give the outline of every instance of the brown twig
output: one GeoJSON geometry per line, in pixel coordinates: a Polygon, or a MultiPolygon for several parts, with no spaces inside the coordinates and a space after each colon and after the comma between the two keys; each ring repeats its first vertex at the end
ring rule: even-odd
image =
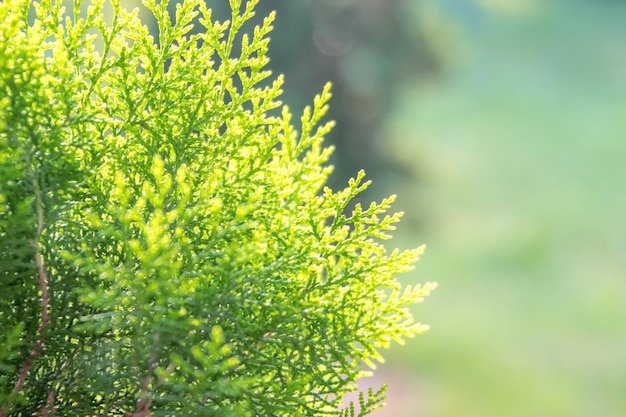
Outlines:
{"type": "MultiPolygon", "coordinates": [[[[134,413],[127,413],[127,417],[150,417],[151,400],[149,396],[148,388],[154,374],[154,370],[157,365],[157,352],[155,351],[151,356],[149,361],[147,373],[142,383],[141,388],[140,395],[140,399],[134,413]]],[[[161,336],[157,333],[155,336],[155,341],[158,342],[161,336]]]]}
{"type": "Polygon", "coordinates": [[[39,410],[39,415],[44,417],[48,416],[53,415],[57,412],[54,408],[54,404],[56,397],[56,393],[55,391],[51,389],[48,393],[47,402],[46,400],[46,405],[39,410]]]}
{"type": "MultiPolygon", "coordinates": [[[[39,279],[39,285],[41,293],[41,323],[38,330],[39,336],[32,351],[24,361],[13,390],[13,394],[0,409],[0,417],[5,417],[12,404],[13,398],[22,391],[29,373],[36,359],[41,353],[44,347],[43,339],[43,335],[47,328],[49,323],[48,310],[49,305],[48,278],[40,251],[40,246],[38,242],[43,230],[43,207],[40,193],[36,192],[37,214],[37,240],[32,240],[30,246],[35,249],[34,259],[39,279]]],[[[47,400],[50,401],[50,393],[47,400]]],[[[54,394],[51,399],[54,401],[54,394]]]]}
{"type": "Polygon", "coordinates": [[[35,254],[35,260],[38,270],[40,287],[42,295],[41,297],[42,319],[39,329],[39,334],[40,336],[36,343],[35,347],[31,352],[29,356],[25,361],[18,379],[14,388],[14,393],[20,392],[23,388],[27,376],[35,360],[41,352],[44,346],[44,344],[41,336],[48,326],[48,315],[47,311],[49,301],[47,287],[47,275],[44,268],[40,253],[37,251],[35,254]]]}

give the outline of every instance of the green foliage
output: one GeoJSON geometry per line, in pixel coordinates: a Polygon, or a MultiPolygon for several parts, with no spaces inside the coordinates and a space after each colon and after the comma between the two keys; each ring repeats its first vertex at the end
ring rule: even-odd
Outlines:
{"type": "MultiPolygon", "coordinates": [[[[351,200],[368,186],[362,171],[339,193],[324,187],[331,168],[325,164],[332,150],[321,145],[333,123],[319,124],[331,95],[328,86],[302,114],[300,133],[293,127],[288,107],[280,109],[281,77],[271,81],[264,67],[273,14],[248,34],[241,31],[258,1],[231,0],[232,19],[225,22],[211,21],[211,12],[201,0],[188,0],[177,6],[174,24],[164,2],[143,1],[158,21],[159,37],[156,43],[134,12],[126,11],[114,0],[112,20],[105,21],[102,0],[93,0],[87,9],[77,0],[69,12],[50,0],[34,2],[35,23],[29,24],[30,0],[0,2],[0,268],[1,289],[0,416],[64,415],[161,416],[281,416],[354,415],[354,404],[342,410],[343,394],[355,390],[356,380],[365,374],[361,367],[382,359],[378,351],[426,329],[413,321],[406,307],[421,300],[434,285],[401,288],[394,275],[411,269],[423,249],[386,252],[379,239],[387,239],[401,215],[386,215],[394,198],[345,212],[351,200]],[[194,24],[204,27],[200,34],[189,34],[194,24]]],[[[384,390],[361,397],[361,417],[381,405],[384,390]]]]}
{"type": "MultiPolygon", "coordinates": [[[[381,408],[384,404],[383,402],[386,397],[384,394],[388,387],[385,385],[374,394],[372,387],[368,389],[368,396],[367,401],[363,392],[359,392],[359,404],[360,408],[357,417],[363,417],[381,408]]],[[[351,402],[348,407],[343,410],[339,415],[339,417],[355,417],[355,407],[354,402],[351,402]]]]}

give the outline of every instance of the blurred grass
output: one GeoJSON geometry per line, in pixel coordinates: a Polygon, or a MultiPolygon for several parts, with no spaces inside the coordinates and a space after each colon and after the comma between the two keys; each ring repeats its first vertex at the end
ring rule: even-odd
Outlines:
{"type": "Polygon", "coordinates": [[[419,320],[431,325],[431,331],[392,351],[383,372],[405,373],[408,363],[416,371],[409,384],[404,380],[402,392],[394,392],[393,380],[389,400],[395,406],[379,415],[444,417],[591,416],[616,417],[626,415],[626,102],[626,4],[607,1],[545,2],[514,10],[463,5],[451,0],[442,3],[442,12],[459,23],[455,46],[459,58],[447,75],[427,87],[406,88],[388,123],[391,147],[398,158],[413,165],[421,183],[400,191],[399,208],[426,223],[417,233],[402,236],[404,246],[427,242],[427,252],[407,281],[439,281],[440,287],[414,311],[419,320]]]}

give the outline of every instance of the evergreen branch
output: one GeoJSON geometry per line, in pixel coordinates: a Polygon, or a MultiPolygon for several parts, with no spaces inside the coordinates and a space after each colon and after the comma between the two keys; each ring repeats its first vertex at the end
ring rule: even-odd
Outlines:
{"type": "MultiPolygon", "coordinates": [[[[300,118],[300,135],[285,105],[279,115],[282,76],[262,88],[257,85],[271,74],[264,70],[273,13],[248,36],[240,34],[259,0],[231,0],[232,18],[228,23],[211,22],[211,11],[202,0],[183,0],[172,22],[168,1],[144,0],[157,19],[158,45],[134,12],[127,12],[114,0],[111,24],[102,17],[103,0],[93,0],[84,20],[80,0],[74,0],[73,20],[63,12],[60,1],[40,0],[33,24],[28,17],[29,0],[0,3],[0,90],[8,93],[0,104],[0,209],[10,220],[0,219],[0,236],[19,258],[19,268],[9,264],[10,277],[8,306],[0,305],[0,324],[7,332],[8,353],[1,355],[1,369],[14,377],[0,377],[0,415],[65,415],[146,417],[156,415],[264,417],[354,415],[354,404],[340,411],[342,398],[365,373],[360,366],[381,359],[378,351],[426,329],[414,323],[406,306],[419,302],[433,286],[403,288],[394,276],[411,269],[420,250],[388,253],[378,240],[385,239],[401,216],[386,215],[393,198],[345,213],[355,197],[369,186],[362,171],[337,193],[324,186],[333,167],[327,165],[332,149],[322,144],[333,123],[318,124],[328,108],[329,84],[300,118]],[[202,35],[189,35],[196,20],[206,29],[202,35]]],[[[360,417],[382,405],[382,392],[360,395],[360,417]]]]}

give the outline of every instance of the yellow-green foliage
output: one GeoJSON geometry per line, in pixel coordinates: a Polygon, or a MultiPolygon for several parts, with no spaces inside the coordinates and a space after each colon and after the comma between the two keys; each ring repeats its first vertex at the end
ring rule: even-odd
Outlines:
{"type": "MultiPolygon", "coordinates": [[[[325,165],[331,151],[321,144],[332,123],[317,125],[327,110],[328,86],[304,112],[299,133],[292,124],[290,111],[278,101],[282,79],[268,80],[266,52],[273,14],[248,34],[240,34],[257,1],[231,0],[232,20],[214,23],[203,0],[187,0],[178,5],[173,23],[165,2],[143,1],[158,21],[158,40],[153,39],[137,16],[112,0],[113,18],[105,22],[102,0],[93,0],[87,7],[79,0],[66,12],[57,1],[8,0],[0,3],[0,291],[0,416],[58,415],[63,416],[282,416],[355,415],[354,406],[342,409],[342,395],[353,390],[364,365],[380,359],[378,350],[426,329],[413,321],[406,307],[421,300],[434,285],[401,289],[394,276],[411,268],[422,249],[387,253],[379,241],[386,238],[401,215],[385,215],[394,198],[344,214],[350,201],[369,184],[361,171],[344,191],[334,192],[324,187],[331,168],[325,165]],[[189,33],[194,24],[203,27],[200,34],[189,33]]],[[[384,389],[361,400],[360,415],[366,415],[382,403],[384,389]]]]}

